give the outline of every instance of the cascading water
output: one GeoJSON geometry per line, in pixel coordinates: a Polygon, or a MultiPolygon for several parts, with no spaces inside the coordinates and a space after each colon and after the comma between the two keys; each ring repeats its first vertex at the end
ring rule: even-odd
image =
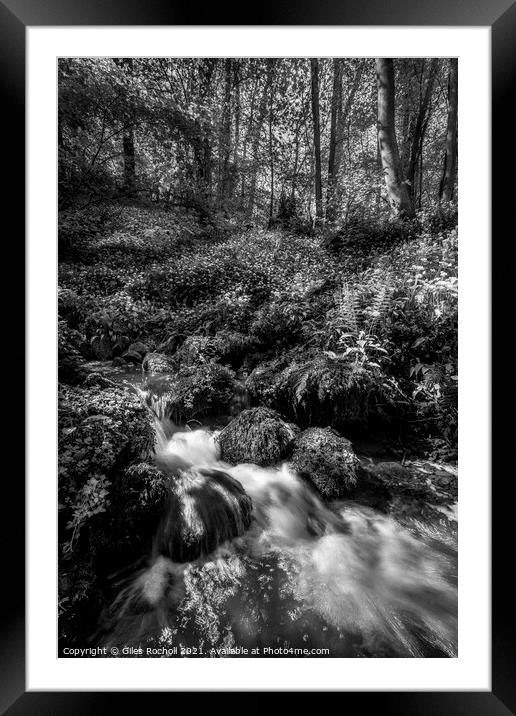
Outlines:
{"type": "Polygon", "coordinates": [[[204,430],[174,432],[174,427],[162,420],[157,430],[156,464],[174,480],[187,480],[187,496],[173,519],[166,516],[159,525],[149,566],[134,576],[119,594],[111,609],[111,623],[105,644],[143,649],[143,656],[161,655],[222,656],[312,655],[336,657],[456,656],[457,626],[456,548],[453,538],[435,525],[419,523],[411,530],[382,513],[349,500],[326,505],[285,465],[270,470],[247,464],[234,467],[221,462],[214,433],[204,430]],[[218,539],[219,546],[209,553],[210,546],[192,553],[190,561],[174,559],[175,533],[171,538],[176,519],[182,520],[187,543],[206,526],[218,539]],[[252,502],[252,520],[245,521],[245,497],[240,485],[252,502]],[[223,520],[232,521],[233,539],[225,539],[223,520]]]}

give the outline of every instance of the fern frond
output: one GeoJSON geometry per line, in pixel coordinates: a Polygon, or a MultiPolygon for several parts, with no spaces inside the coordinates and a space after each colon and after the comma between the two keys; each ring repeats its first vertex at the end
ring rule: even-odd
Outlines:
{"type": "Polygon", "coordinates": [[[336,310],[340,325],[354,334],[358,334],[361,316],[361,310],[359,297],[354,288],[349,286],[347,283],[343,283],[336,297],[336,310]]]}
{"type": "Polygon", "coordinates": [[[391,275],[387,273],[379,282],[377,286],[375,295],[371,305],[371,315],[367,328],[367,333],[371,335],[384,319],[391,305],[392,296],[394,291],[393,281],[391,275]]]}

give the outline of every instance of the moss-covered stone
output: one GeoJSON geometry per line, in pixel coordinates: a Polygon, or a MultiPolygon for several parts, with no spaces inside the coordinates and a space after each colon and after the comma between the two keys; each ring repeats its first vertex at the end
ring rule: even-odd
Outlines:
{"type": "Polygon", "coordinates": [[[169,478],[169,493],[164,506],[163,515],[155,537],[153,550],[155,555],[162,555],[171,559],[175,562],[189,562],[211,553],[220,545],[243,534],[250,524],[252,507],[251,498],[247,495],[239,482],[221,470],[192,468],[186,471],[180,471],[177,476],[169,478]]]}
{"type": "Polygon", "coordinates": [[[259,407],[245,410],[222,430],[217,439],[220,445],[222,459],[233,464],[244,463],[252,463],[263,466],[276,464],[285,456],[288,447],[295,436],[295,430],[293,426],[284,421],[278,413],[268,408],[259,407]]]}
{"type": "Polygon", "coordinates": [[[364,426],[367,422],[370,409],[381,392],[381,383],[373,378],[370,372],[357,365],[334,359],[321,352],[315,352],[311,355],[297,349],[288,354],[261,364],[255,368],[246,381],[246,386],[254,401],[259,402],[277,410],[302,425],[332,425],[340,429],[352,426],[364,426]]]}
{"type": "Polygon", "coordinates": [[[153,538],[153,555],[167,557],[176,562],[188,562],[209,554],[224,542],[241,535],[250,526],[252,505],[241,484],[223,471],[209,468],[179,470],[173,473],[149,463],[141,463],[129,467],[125,472],[123,483],[125,497],[124,510],[134,529],[153,538]]]}
{"type": "Polygon", "coordinates": [[[307,429],[299,434],[293,442],[290,463],[297,472],[309,478],[325,498],[330,499],[341,497],[355,487],[357,480],[357,470],[359,462],[353,450],[352,444],[331,428],[316,428],[307,429]]]}
{"type": "Polygon", "coordinates": [[[150,352],[145,355],[142,364],[142,368],[144,372],[152,374],[167,374],[173,372],[175,369],[175,363],[170,357],[162,353],[156,352],[150,352]]]}

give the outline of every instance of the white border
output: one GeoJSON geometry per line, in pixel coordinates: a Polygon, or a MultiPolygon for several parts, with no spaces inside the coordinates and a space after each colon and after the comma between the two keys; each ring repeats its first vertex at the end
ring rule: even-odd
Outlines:
{"type": "Polygon", "coordinates": [[[323,28],[275,27],[27,28],[28,101],[27,106],[28,150],[28,431],[27,690],[179,690],[258,689],[427,690],[490,690],[490,484],[489,317],[490,295],[490,28],[323,28]],[[276,659],[190,659],[56,659],[56,530],[55,523],[56,467],[55,397],[56,235],[56,57],[61,56],[94,56],[459,56],[459,166],[460,308],[459,361],[460,378],[459,485],[460,496],[459,565],[459,654],[457,659],[276,659]]]}

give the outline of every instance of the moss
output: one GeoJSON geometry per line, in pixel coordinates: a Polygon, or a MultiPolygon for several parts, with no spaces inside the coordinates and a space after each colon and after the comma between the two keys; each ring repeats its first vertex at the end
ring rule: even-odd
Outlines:
{"type": "Polygon", "coordinates": [[[283,458],[291,441],[295,435],[295,429],[283,420],[280,415],[271,409],[261,407],[245,410],[222,430],[217,439],[221,448],[221,456],[223,460],[235,464],[248,462],[263,466],[276,464],[283,458]]]}
{"type": "Polygon", "coordinates": [[[304,476],[308,477],[327,500],[343,496],[356,485],[357,479],[356,475],[359,462],[353,450],[351,443],[331,428],[310,428],[300,433],[293,442],[290,463],[295,470],[304,476]]]}
{"type": "Polygon", "coordinates": [[[288,354],[260,365],[254,369],[246,382],[246,386],[253,400],[277,410],[302,425],[331,425],[340,429],[357,425],[366,426],[370,411],[381,392],[381,386],[368,371],[346,362],[333,359],[323,353],[315,353],[311,356],[300,350],[294,350],[288,354]]]}
{"type": "Polygon", "coordinates": [[[143,360],[142,367],[144,372],[155,374],[164,373],[164,374],[173,372],[175,369],[175,363],[170,357],[162,353],[156,352],[151,352],[146,354],[143,360]]]}

